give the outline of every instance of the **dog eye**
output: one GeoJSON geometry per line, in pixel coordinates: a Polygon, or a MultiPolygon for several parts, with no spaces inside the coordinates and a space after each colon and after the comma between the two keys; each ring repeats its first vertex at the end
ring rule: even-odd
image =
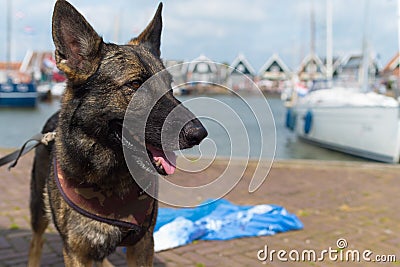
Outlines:
{"type": "Polygon", "coordinates": [[[140,81],[134,80],[136,81],[132,81],[125,84],[125,86],[129,87],[130,88],[135,90],[139,89],[139,88],[141,85],[140,81]]]}

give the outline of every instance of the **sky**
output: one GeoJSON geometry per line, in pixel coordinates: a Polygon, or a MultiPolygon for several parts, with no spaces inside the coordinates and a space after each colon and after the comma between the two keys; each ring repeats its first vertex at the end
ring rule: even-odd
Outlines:
{"type": "MultiPolygon", "coordinates": [[[[202,54],[217,62],[231,63],[240,52],[244,55],[257,72],[273,53],[277,53],[292,70],[296,69],[304,57],[310,52],[311,42],[311,9],[315,12],[315,45],[317,54],[321,57],[326,56],[326,0],[186,0],[164,0],[161,51],[163,59],[170,59],[190,61],[202,54]]],[[[370,50],[384,66],[398,51],[398,39],[397,0],[369,0],[368,17],[364,17],[367,0],[333,0],[333,55],[338,56],[361,52],[363,32],[367,32],[367,39],[370,50]]],[[[151,0],[72,0],[70,1],[85,17],[106,42],[125,43],[140,33],[152,18],[159,2],[151,0]]],[[[12,60],[22,60],[27,50],[54,50],[51,35],[51,18],[55,0],[12,0],[12,60]]],[[[0,0],[0,61],[6,60],[6,20],[7,0],[0,0]]]]}

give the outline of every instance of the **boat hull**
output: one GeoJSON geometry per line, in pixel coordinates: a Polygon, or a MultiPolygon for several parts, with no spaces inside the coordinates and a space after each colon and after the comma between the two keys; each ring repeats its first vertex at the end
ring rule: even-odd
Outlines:
{"type": "Polygon", "coordinates": [[[343,106],[341,107],[297,107],[293,108],[292,112],[295,117],[295,124],[294,128],[297,135],[303,139],[317,144],[323,147],[340,151],[362,157],[384,162],[396,163],[399,162],[400,138],[399,107],[365,107],[343,106]]]}
{"type": "Polygon", "coordinates": [[[31,83],[29,84],[0,84],[0,107],[35,107],[37,102],[37,93],[36,86],[31,83]]]}

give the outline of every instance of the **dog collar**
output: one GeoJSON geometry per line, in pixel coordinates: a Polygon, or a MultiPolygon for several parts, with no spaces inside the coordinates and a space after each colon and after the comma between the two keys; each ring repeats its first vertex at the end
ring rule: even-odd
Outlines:
{"type": "MultiPolygon", "coordinates": [[[[132,238],[132,231],[123,241],[124,245],[128,239],[137,241],[142,237],[149,227],[153,218],[155,206],[155,202],[152,197],[141,193],[141,189],[137,185],[132,189],[130,193],[122,198],[111,193],[100,190],[95,184],[79,183],[72,179],[68,179],[63,173],[55,156],[53,164],[55,181],[62,196],[67,203],[75,210],[83,215],[95,220],[116,226],[127,228],[137,233],[132,238]]],[[[127,243],[133,243],[129,241],[127,243]]]]}

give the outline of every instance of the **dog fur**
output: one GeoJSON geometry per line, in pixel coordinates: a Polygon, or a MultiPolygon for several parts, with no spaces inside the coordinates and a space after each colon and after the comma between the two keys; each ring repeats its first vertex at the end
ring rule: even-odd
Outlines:
{"type": "MultiPolygon", "coordinates": [[[[79,182],[91,183],[122,198],[137,185],[128,169],[124,156],[121,138],[124,117],[130,101],[140,86],[155,74],[165,69],[160,57],[160,42],[162,23],[160,4],[153,19],[141,34],[124,45],[105,43],[80,13],[65,0],[58,0],[55,5],[52,22],[52,29],[57,67],[65,73],[68,79],[66,88],[61,103],[61,109],[48,120],[43,129],[42,133],[54,131],[57,133],[55,141],[47,146],[41,145],[36,149],[32,173],[30,206],[33,235],[30,249],[28,266],[39,266],[43,242],[43,234],[49,222],[53,221],[63,241],[63,253],[66,266],[91,266],[95,263],[102,266],[111,266],[106,257],[112,253],[130,231],[129,229],[94,220],[74,210],[63,198],[56,184],[53,163],[56,158],[60,168],[67,178],[79,182]]],[[[169,146],[169,150],[186,149],[198,144],[206,137],[207,132],[198,119],[172,95],[171,77],[165,74],[156,90],[162,93],[162,98],[157,101],[150,113],[146,126],[145,143],[162,150],[161,133],[168,114],[178,106],[181,110],[172,120],[181,125],[178,144],[169,146]]],[[[154,251],[153,233],[157,212],[157,201],[154,199],[153,216],[143,237],[137,243],[127,247],[127,258],[128,266],[152,266],[154,251]]],[[[141,154],[133,154],[133,159],[139,160],[148,167],[155,167],[152,160],[141,154]]],[[[150,92],[140,95],[140,101],[150,101],[154,94],[150,92]]],[[[133,177],[154,175],[146,172],[146,168],[142,168],[133,177]]],[[[161,175],[166,173],[156,168],[161,175]]]]}

